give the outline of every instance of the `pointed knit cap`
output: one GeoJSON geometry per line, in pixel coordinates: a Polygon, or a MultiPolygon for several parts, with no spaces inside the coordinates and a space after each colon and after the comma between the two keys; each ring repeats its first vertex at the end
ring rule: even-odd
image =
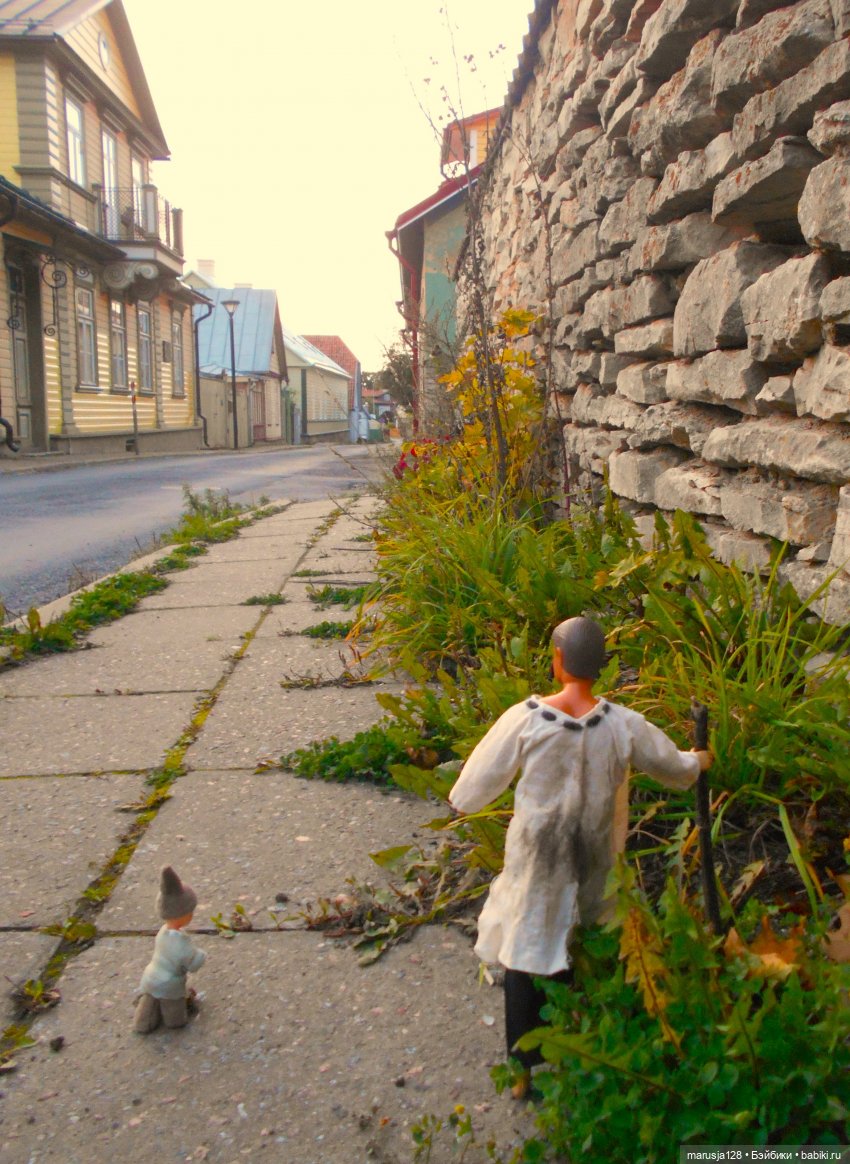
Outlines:
{"type": "Polygon", "coordinates": [[[183,883],[171,866],[165,866],[161,871],[160,889],[156,902],[157,911],[163,920],[169,920],[186,916],[194,912],[197,902],[197,896],[191,887],[183,883]]]}

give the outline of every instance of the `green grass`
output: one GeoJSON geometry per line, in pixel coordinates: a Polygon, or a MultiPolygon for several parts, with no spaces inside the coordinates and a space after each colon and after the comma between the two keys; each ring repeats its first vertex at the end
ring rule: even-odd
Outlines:
{"type": "Polygon", "coordinates": [[[365,584],[351,587],[328,584],[320,589],[308,591],[310,600],[321,609],[331,605],[340,605],[346,609],[350,609],[361,604],[371,587],[365,584]]]}
{"type": "Polygon", "coordinates": [[[356,624],[352,621],[324,621],[304,629],[302,633],[308,637],[320,639],[345,639],[356,624]]]}

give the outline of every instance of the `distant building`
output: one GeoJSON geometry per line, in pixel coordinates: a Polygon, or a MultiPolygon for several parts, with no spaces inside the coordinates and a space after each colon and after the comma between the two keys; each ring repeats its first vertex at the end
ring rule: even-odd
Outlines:
{"type": "Polygon", "coordinates": [[[183,282],[182,212],[166,201],[150,180],[150,163],[170,156],[121,0],[5,0],[0,11],[0,311],[0,413],[13,436],[24,449],[106,453],[131,448],[174,450],[199,447],[191,309],[199,296],[183,282]]]}
{"type": "Polygon", "coordinates": [[[322,352],[348,373],[349,380],[348,393],[348,409],[354,406],[355,381],[359,361],[341,338],[335,335],[322,335],[306,334],[302,337],[322,352]]]}
{"type": "Polygon", "coordinates": [[[239,447],[270,441],[292,443],[298,436],[294,420],[294,402],[289,391],[285,341],[275,291],[244,287],[220,288],[207,283],[202,292],[211,303],[195,307],[201,392],[201,413],[206,423],[207,441],[211,447],[234,447],[232,374],[234,365],[236,373],[236,431],[239,447]],[[233,361],[230,346],[230,317],[223,303],[237,301],[233,316],[233,361]]]}
{"type": "Polygon", "coordinates": [[[391,248],[399,263],[402,297],[398,304],[405,326],[401,333],[412,354],[414,381],[414,426],[430,433],[448,426],[445,394],[437,380],[450,368],[456,343],[456,291],[453,274],[466,231],[468,190],[477,181],[490,139],[495,132],[500,110],[492,109],[452,123],[444,130],[441,151],[441,167],[452,174],[430,195],[398,216],[394,228],[386,233],[391,248]]]}
{"type": "Polygon", "coordinates": [[[284,336],[291,388],[301,416],[301,439],[310,442],[325,440],[347,441],[349,436],[349,388],[350,376],[347,370],[303,336],[298,336],[284,328],[284,336]]]}

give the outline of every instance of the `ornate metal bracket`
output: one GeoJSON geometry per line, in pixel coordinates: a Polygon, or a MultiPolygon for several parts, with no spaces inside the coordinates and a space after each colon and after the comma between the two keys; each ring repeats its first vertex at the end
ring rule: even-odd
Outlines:
{"type": "Polygon", "coordinates": [[[56,256],[47,254],[42,261],[41,277],[44,282],[52,290],[52,320],[44,325],[43,332],[46,336],[56,336],[59,314],[59,290],[68,284],[68,273],[57,264],[62,260],[57,260],[56,256]]]}

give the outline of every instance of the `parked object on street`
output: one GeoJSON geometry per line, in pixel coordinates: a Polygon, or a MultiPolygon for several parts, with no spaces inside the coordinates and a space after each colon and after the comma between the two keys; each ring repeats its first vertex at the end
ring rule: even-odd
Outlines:
{"type": "Polygon", "coordinates": [[[524,1072],[513,1092],[520,1099],[528,1091],[531,1067],[542,1061],[539,1051],[517,1052],[514,1044],[525,1033],[540,1024],[540,1006],[546,999],[532,978],[563,978],[571,965],[570,945],[575,927],[606,921],[605,883],[616,856],[624,850],[628,823],[628,769],[632,764],[670,788],[687,789],[711,762],[707,750],[680,752],[666,734],[638,713],[592,695],[605,658],[604,632],[593,620],[579,616],[560,623],[552,634],[553,670],[561,689],[548,697],[533,696],[505,712],[473,750],[451,792],[450,803],[461,813],[477,813],[504,792],[518,772],[523,771],[515,791],[514,815],[507,831],[503,871],[493,882],[479,920],[476,952],[484,963],[499,963],[506,968],[505,1012],[508,1053],[518,1059],[524,1072]]]}
{"type": "Polygon", "coordinates": [[[160,889],[156,902],[157,910],[164,923],[156,937],[153,957],[143,972],[134,1020],[134,1031],[146,1035],[162,1024],[167,1028],[178,1028],[187,1025],[189,1011],[186,981],[188,973],[196,971],[203,965],[206,956],[182,930],[191,923],[197,903],[197,896],[191,887],[183,883],[172,867],[166,865],[161,872],[160,889]]]}

